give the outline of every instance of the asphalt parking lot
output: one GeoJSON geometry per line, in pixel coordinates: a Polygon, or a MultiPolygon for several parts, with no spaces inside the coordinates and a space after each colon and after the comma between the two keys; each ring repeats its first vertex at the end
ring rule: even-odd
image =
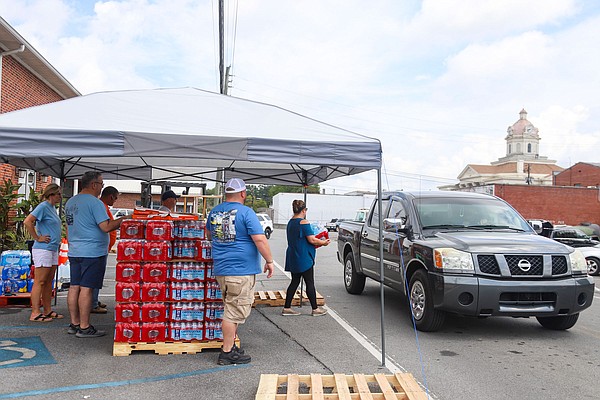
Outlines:
{"type": "MultiPolygon", "coordinates": [[[[92,322],[97,328],[107,330],[107,336],[93,339],[81,339],[65,333],[69,322],[66,304],[66,292],[59,292],[57,310],[65,315],[65,319],[44,323],[29,322],[30,308],[0,308],[0,373],[1,377],[0,399],[17,398],[70,399],[163,399],[167,398],[190,399],[254,399],[261,374],[318,373],[329,375],[335,372],[372,374],[377,372],[390,373],[386,368],[381,368],[377,359],[364,348],[330,316],[316,318],[309,316],[310,306],[301,309],[308,314],[293,318],[281,316],[281,307],[258,306],[252,313],[248,321],[239,329],[242,346],[253,357],[251,365],[217,366],[218,350],[207,350],[194,355],[159,355],[149,351],[134,351],[130,356],[112,357],[114,322],[114,255],[109,258],[109,267],[101,297],[111,311],[106,315],[94,314],[92,322]]],[[[264,275],[259,276],[256,290],[286,289],[289,280],[281,271],[276,271],[275,276],[268,281],[264,275]]]]}

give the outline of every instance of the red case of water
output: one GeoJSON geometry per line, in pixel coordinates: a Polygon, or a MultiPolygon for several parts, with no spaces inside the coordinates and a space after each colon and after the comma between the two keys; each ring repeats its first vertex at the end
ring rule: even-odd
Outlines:
{"type": "Polygon", "coordinates": [[[167,274],[168,268],[166,263],[146,263],[142,265],[141,280],[145,282],[151,282],[166,283],[168,278],[167,274]]]}
{"type": "Polygon", "coordinates": [[[163,323],[167,321],[167,307],[166,303],[143,303],[141,309],[141,318],[142,322],[163,322],[163,323]]]}
{"type": "Polygon", "coordinates": [[[141,297],[142,301],[147,302],[166,301],[166,291],[167,285],[163,283],[143,283],[141,287],[141,297]]]}
{"type": "Polygon", "coordinates": [[[173,239],[173,225],[172,221],[158,220],[160,221],[148,221],[146,224],[146,233],[145,238],[148,240],[152,240],[169,241],[173,239]]]}
{"type": "Polygon", "coordinates": [[[141,342],[164,342],[166,339],[166,334],[167,328],[164,323],[143,323],[141,330],[141,342]]]}
{"type": "Polygon", "coordinates": [[[141,325],[137,323],[116,323],[115,327],[115,331],[114,342],[137,342],[141,341],[141,325]]]}
{"type": "Polygon", "coordinates": [[[140,293],[140,285],[137,283],[127,283],[117,282],[115,292],[115,300],[118,302],[138,302],[141,300],[140,293]]]}
{"type": "Polygon", "coordinates": [[[120,240],[118,244],[117,251],[117,261],[142,261],[143,240],[120,240]]]}
{"type": "Polygon", "coordinates": [[[120,239],[144,239],[145,229],[145,222],[142,220],[138,220],[128,219],[123,221],[121,224],[120,231],[120,239]]]}
{"type": "Polygon", "coordinates": [[[146,241],[144,244],[143,261],[167,261],[171,260],[171,243],[167,241],[146,241]]]}
{"type": "Polygon", "coordinates": [[[117,282],[129,282],[134,283],[140,281],[141,271],[141,264],[136,262],[118,262],[116,266],[116,274],[115,278],[117,282]]]}
{"type": "Polygon", "coordinates": [[[138,303],[118,303],[115,308],[115,321],[118,322],[128,323],[139,322],[141,321],[140,307],[138,303]]]}

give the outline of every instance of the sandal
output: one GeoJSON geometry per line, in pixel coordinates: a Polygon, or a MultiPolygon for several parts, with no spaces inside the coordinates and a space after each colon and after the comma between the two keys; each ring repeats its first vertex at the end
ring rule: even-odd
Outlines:
{"type": "Polygon", "coordinates": [[[53,319],[62,319],[65,317],[61,314],[56,313],[58,312],[53,311],[49,312],[51,313],[45,314],[45,317],[53,319]]]}
{"type": "Polygon", "coordinates": [[[50,317],[40,313],[40,314],[33,319],[30,318],[30,321],[33,322],[50,322],[52,321],[52,317],[50,317]]]}

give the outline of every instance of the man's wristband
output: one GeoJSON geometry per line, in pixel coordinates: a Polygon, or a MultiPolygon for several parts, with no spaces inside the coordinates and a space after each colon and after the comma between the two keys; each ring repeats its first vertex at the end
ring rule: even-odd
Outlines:
{"type": "Polygon", "coordinates": [[[272,264],[275,262],[273,261],[266,261],[266,264],[272,264]]]}

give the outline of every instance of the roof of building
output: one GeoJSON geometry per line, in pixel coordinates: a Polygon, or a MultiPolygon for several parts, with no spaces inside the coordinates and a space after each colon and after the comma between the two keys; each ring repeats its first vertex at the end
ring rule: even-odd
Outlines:
{"type": "Polygon", "coordinates": [[[12,54],[11,56],[51,88],[58,94],[65,99],[80,96],[80,92],[65,78],[30,44],[10,25],[0,16],[0,52],[18,49],[22,45],[26,46],[24,51],[12,54]]]}
{"type": "Polygon", "coordinates": [[[513,125],[508,128],[508,132],[509,136],[527,136],[537,138],[539,139],[539,131],[531,122],[527,120],[527,113],[525,109],[522,109],[519,114],[520,118],[513,125]]]}
{"type": "MultiPolygon", "coordinates": [[[[480,174],[517,173],[517,163],[515,162],[506,163],[497,165],[488,165],[468,164],[467,167],[469,167],[480,174]]],[[[528,165],[530,174],[551,174],[556,171],[562,171],[564,168],[551,163],[533,163],[523,162],[524,170],[528,165]]],[[[518,172],[527,172],[525,170],[518,172]]]]}

